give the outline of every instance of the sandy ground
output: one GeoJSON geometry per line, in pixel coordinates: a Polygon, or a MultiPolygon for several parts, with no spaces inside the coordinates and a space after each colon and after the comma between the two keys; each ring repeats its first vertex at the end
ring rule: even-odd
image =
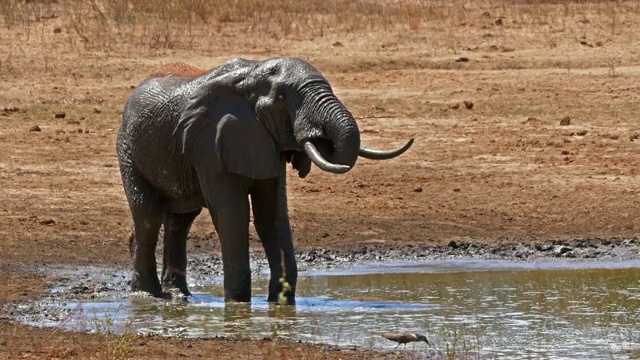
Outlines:
{"type": "MultiPolygon", "coordinates": [[[[348,30],[333,28],[256,36],[234,21],[204,39],[161,47],[124,41],[116,33],[84,32],[92,36],[87,44],[75,29],[63,2],[38,8],[41,18],[9,24],[0,33],[0,172],[0,303],[38,299],[50,279],[36,270],[50,264],[89,264],[125,266],[130,262],[126,241],[130,223],[113,144],[126,98],[140,81],[163,64],[179,61],[208,69],[236,56],[259,59],[275,56],[300,56],[311,62],[328,78],[337,94],[358,119],[364,145],[389,149],[415,137],[414,146],[400,158],[382,162],[361,159],[353,170],[342,176],[325,174],[315,167],[307,179],[298,179],[292,170],[289,175],[290,213],[297,249],[353,250],[370,243],[392,247],[411,245],[446,246],[451,241],[487,244],[535,244],[553,240],[617,241],[638,236],[639,229],[640,115],[640,44],[636,35],[640,29],[637,5],[594,3],[567,6],[539,5],[535,11],[523,5],[481,5],[458,8],[442,21],[348,30]],[[560,124],[563,117],[569,117],[569,125],[560,124]]],[[[0,316],[0,358],[200,357],[215,352],[250,358],[264,357],[338,359],[402,357],[397,354],[258,341],[156,339],[135,337],[122,346],[123,339],[24,327],[0,316]],[[108,355],[122,347],[123,354],[108,355]]],[[[190,252],[217,252],[220,248],[206,213],[197,220],[190,238],[190,252]]],[[[252,245],[260,249],[254,233],[252,245]]]]}

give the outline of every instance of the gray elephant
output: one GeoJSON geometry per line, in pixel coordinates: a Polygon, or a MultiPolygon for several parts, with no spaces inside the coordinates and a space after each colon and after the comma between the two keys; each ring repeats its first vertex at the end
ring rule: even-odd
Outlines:
{"type": "Polygon", "coordinates": [[[207,207],[220,240],[223,261],[225,301],[249,302],[251,297],[249,242],[250,197],[255,227],[267,256],[271,273],[268,300],[275,303],[282,286],[278,280],[284,275],[291,288],[287,295],[287,301],[294,304],[297,271],[287,206],[285,166],[289,161],[302,178],[309,173],[312,162],[322,170],[338,174],[351,170],[359,156],[374,159],[387,159],[400,155],[411,146],[413,139],[397,150],[383,151],[361,148],[359,131],[354,117],[335,96],[327,80],[310,64],[298,58],[276,58],[263,61],[234,59],[211,71],[194,76],[190,70],[156,74],[144,81],[128,99],[117,139],[117,151],[123,184],[133,219],[131,246],[134,269],[131,287],[161,297],[166,295],[157,275],[155,253],[160,227],[164,225],[163,285],[177,288],[185,295],[190,295],[186,280],[186,241],[191,225],[203,207],[207,207]]]}

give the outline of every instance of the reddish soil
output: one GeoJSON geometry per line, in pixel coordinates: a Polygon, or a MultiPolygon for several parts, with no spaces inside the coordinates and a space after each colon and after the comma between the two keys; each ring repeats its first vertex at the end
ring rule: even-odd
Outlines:
{"type": "MultiPolygon", "coordinates": [[[[326,75],[337,94],[358,119],[364,145],[389,150],[415,137],[415,145],[399,158],[383,162],[361,159],[351,172],[337,177],[316,169],[304,180],[289,172],[290,215],[298,249],[323,248],[347,250],[371,243],[395,246],[410,244],[445,245],[452,240],[486,243],[533,243],[553,239],[616,238],[635,237],[639,234],[640,112],[640,45],[636,36],[640,30],[638,7],[595,2],[567,7],[538,4],[544,22],[529,19],[524,7],[487,4],[464,10],[464,18],[389,29],[381,28],[304,33],[251,39],[252,31],[232,22],[213,40],[160,48],[118,40],[94,46],[81,42],[63,2],[43,7],[43,14],[55,13],[57,17],[12,24],[0,33],[0,182],[0,302],[38,299],[48,279],[34,271],[44,264],[75,264],[126,265],[130,262],[127,244],[130,221],[119,175],[114,143],[124,104],[133,87],[166,64],[181,62],[200,68],[212,68],[236,56],[257,59],[286,55],[304,57],[326,75]],[[504,13],[502,26],[493,20],[504,13]],[[560,123],[568,115],[569,125],[560,123]]],[[[402,356],[393,354],[275,342],[108,337],[17,325],[0,315],[0,358],[171,358],[184,357],[263,358],[364,359],[402,356]],[[108,355],[122,346],[124,354],[108,355]]],[[[207,214],[201,215],[192,230],[189,252],[218,251],[217,240],[207,214]]]]}

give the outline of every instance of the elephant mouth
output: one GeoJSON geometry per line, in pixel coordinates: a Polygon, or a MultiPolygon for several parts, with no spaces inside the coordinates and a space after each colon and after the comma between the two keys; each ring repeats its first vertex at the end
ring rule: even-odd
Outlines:
{"type": "Polygon", "coordinates": [[[315,139],[308,139],[303,141],[302,144],[305,152],[312,162],[321,169],[328,172],[336,174],[341,174],[350,170],[351,166],[335,163],[330,159],[334,159],[335,145],[331,140],[319,138],[315,139]]]}
{"type": "Polygon", "coordinates": [[[332,159],[335,152],[335,146],[334,142],[328,139],[324,138],[316,138],[312,139],[308,139],[304,141],[301,150],[307,152],[304,149],[304,143],[311,143],[324,159],[332,159]]]}

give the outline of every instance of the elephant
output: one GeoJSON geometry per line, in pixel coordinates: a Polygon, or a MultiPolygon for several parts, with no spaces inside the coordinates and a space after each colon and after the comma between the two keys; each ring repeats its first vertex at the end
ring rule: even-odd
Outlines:
{"type": "Polygon", "coordinates": [[[299,58],[280,57],[260,61],[235,58],[207,72],[184,66],[158,72],[145,79],[127,99],[116,141],[116,148],[123,187],[133,221],[130,249],[133,262],[132,290],[146,292],[157,297],[168,297],[167,288],[177,288],[185,297],[190,295],[186,279],[187,256],[186,243],[191,224],[205,206],[208,210],[222,247],[224,301],[251,302],[251,274],[249,260],[249,227],[251,210],[254,218],[254,226],[265,251],[271,274],[268,290],[268,302],[277,302],[283,286],[279,280],[284,277],[287,283],[286,301],[294,305],[297,269],[287,205],[286,182],[286,164],[290,162],[302,179],[309,174],[312,163],[328,173],[341,174],[351,169],[359,156],[371,159],[388,159],[401,155],[413,144],[413,138],[397,150],[385,151],[361,147],[359,130],[353,116],[336,96],[326,78],[309,63],[299,58]],[[164,229],[162,284],[157,274],[155,252],[161,225],[164,229]]]}

